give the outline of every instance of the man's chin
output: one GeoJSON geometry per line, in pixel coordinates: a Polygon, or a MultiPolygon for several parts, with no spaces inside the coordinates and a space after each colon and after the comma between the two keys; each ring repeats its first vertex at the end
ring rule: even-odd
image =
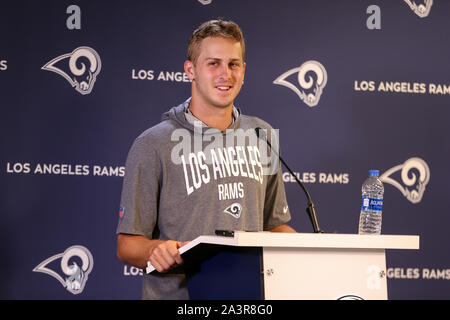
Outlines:
{"type": "Polygon", "coordinates": [[[210,105],[212,105],[214,107],[221,109],[226,109],[232,107],[233,103],[233,100],[222,100],[216,99],[211,101],[210,100],[210,105]]]}
{"type": "Polygon", "coordinates": [[[229,103],[225,104],[224,104],[217,103],[213,104],[213,106],[220,109],[224,109],[231,108],[233,105],[233,103],[229,103]]]}
{"type": "Polygon", "coordinates": [[[220,98],[212,99],[211,104],[216,107],[219,108],[224,109],[229,108],[233,106],[234,100],[235,97],[228,97],[224,99],[219,97],[220,98]]]}

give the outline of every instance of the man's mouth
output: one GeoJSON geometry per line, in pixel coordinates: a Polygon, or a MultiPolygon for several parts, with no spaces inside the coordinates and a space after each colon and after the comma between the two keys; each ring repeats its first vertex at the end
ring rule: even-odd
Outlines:
{"type": "Polygon", "coordinates": [[[219,86],[215,86],[215,88],[219,90],[219,91],[226,92],[230,90],[231,90],[232,86],[228,86],[223,85],[219,86]]]}

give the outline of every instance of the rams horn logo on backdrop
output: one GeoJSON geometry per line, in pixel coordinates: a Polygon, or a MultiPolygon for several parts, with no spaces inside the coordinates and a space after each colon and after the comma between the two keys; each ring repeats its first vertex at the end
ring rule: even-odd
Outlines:
{"type": "Polygon", "coordinates": [[[97,52],[92,48],[83,46],[77,48],[71,53],[65,54],[57,57],[45,64],[41,69],[54,72],[64,77],[75,89],[75,90],[84,95],[89,94],[92,90],[98,74],[101,70],[101,61],[97,52]]]}
{"type": "Polygon", "coordinates": [[[322,93],[327,81],[327,73],[323,65],[317,61],[311,60],[303,63],[300,67],[289,70],[278,77],[273,83],[276,84],[285,86],[291,89],[299,96],[302,101],[310,107],[316,106],[319,102],[322,93]],[[298,82],[301,89],[285,79],[296,73],[298,73],[298,82]],[[311,73],[315,75],[315,78],[311,77],[311,73]]]}
{"type": "Polygon", "coordinates": [[[424,0],[424,4],[417,5],[414,0],[404,0],[409,6],[413,12],[421,18],[427,17],[429,15],[431,8],[431,7],[433,4],[433,0],[424,0]]]}
{"type": "Polygon", "coordinates": [[[403,195],[410,201],[415,204],[420,202],[423,196],[426,186],[430,179],[430,169],[424,160],[415,157],[409,159],[402,164],[394,167],[390,169],[381,175],[380,180],[392,185],[402,192],[403,195]],[[399,183],[390,176],[399,170],[402,183],[399,183]],[[418,176],[413,172],[417,170],[418,176]]]}
{"type": "Polygon", "coordinates": [[[85,247],[76,245],[69,248],[63,253],[57,254],[45,260],[33,269],[33,272],[40,272],[48,274],[58,280],[67,290],[73,294],[79,294],[83,291],[88,279],[88,276],[92,270],[93,266],[93,257],[89,250],[85,247]],[[47,267],[51,262],[59,260],[61,259],[60,263],[61,271],[66,275],[65,279],[57,272],[47,267]],[[81,264],[80,266],[74,261],[77,257],[80,260],[81,264]],[[69,266],[69,260],[73,263],[69,266]]]}

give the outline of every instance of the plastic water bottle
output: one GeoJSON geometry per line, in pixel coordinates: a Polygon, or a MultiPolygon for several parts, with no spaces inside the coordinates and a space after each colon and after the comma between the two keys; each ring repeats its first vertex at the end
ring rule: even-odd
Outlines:
{"type": "Polygon", "coordinates": [[[379,170],[369,170],[369,176],[362,185],[362,197],[359,227],[359,234],[381,234],[382,215],[382,211],[384,188],[383,184],[379,178],[379,170]]]}

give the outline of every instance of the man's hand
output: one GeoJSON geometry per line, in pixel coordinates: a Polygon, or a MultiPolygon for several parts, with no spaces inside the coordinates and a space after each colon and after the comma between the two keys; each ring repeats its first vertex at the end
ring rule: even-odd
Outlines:
{"type": "Polygon", "coordinates": [[[181,242],[170,240],[164,241],[158,240],[158,243],[150,249],[150,254],[148,259],[158,272],[164,273],[177,266],[182,264],[183,262],[179,251],[177,250],[189,242],[181,242]]]}
{"type": "Polygon", "coordinates": [[[268,231],[273,232],[277,232],[292,233],[296,233],[296,231],[292,228],[285,224],[278,226],[268,231]]]}

